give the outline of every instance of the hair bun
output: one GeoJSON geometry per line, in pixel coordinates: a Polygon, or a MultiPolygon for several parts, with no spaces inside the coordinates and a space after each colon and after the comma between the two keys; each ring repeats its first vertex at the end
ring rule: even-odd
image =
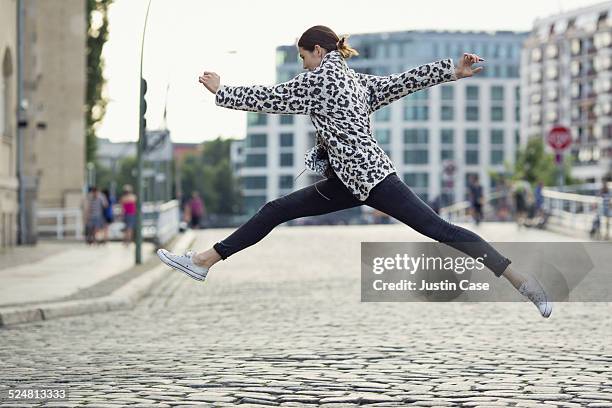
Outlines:
{"type": "Polygon", "coordinates": [[[340,48],[344,46],[345,41],[346,37],[344,36],[342,36],[339,41],[338,41],[336,45],[337,45],[338,48],[340,48]]]}

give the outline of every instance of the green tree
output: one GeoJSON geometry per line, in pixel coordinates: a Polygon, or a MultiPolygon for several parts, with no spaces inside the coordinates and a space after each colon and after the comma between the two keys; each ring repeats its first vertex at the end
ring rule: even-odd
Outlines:
{"type": "Polygon", "coordinates": [[[102,165],[98,163],[96,166],[96,184],[98,188],[103,189],[107,188],[110,190],[113,182],[115,182],[116,192],[119,196],[121,194],[122,188],[125,184],[129,184],[135,186],[136,179],[135,175],[137,162],[135,157],[125,157],[118,162],[114,171],[110,168],[102,165]]]}
{"type": "Polygon", "coordinates": [[[204,142],[201,156],[187,155],[180,166],[180,179],[182,192],[188,197],[194,191],[198,191],[205,202],[207,209],[210,213],[223,214],[239,214],[242,209],[242,202],[238,182],[233,174],[229,158],[231,139],[225,140],[218,138],[211,141],[204,142]]]}
{"type": "Polygon", "coordinates": [[[104,66],[104,60],[102,56],[103,47],[108,37],[108,8],[113,0],[87,0],[86,4],[87,32],[87,70],[86,75],[87,79],[86,92],[86,162],[95,162],[96,158],[96,124],[104,118],[107,102],[102,95],[102,92],[105,82],[103,74],[104,66]]]}
{"type": "MultiPolygon", "coordinates": [[[[513,168],[509,163],[505,162],[506,174],[510,176],[511,180],[526,180],[532,184],[536,184],[538,180],[542,180],[546,186],[550,186],[557,185],[558,179],[558,169],[555,160],[555,154],[546,152],[544,143],[542,137],[534,137],[529,139],[526,145],[519,148],[513,168]]],[[[572,158],[567,152],[564,156],[563,169],[564,184],[572,184],[576,181],[571,177],[572,158]]],[[[500,179],[503,175],[497,172],[490,172],[491,177],[496,180],[500,179]]]]}

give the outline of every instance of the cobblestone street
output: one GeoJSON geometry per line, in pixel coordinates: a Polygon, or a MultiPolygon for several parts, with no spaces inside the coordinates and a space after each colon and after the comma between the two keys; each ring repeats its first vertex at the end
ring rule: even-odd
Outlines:
{"type": "MultiPolygon", "coordinates": [[[[430,241],[402,225],[334,227],[278,227],[261,242],[215,265],[203,284],[169,268],[167,278],[133,310],[94,314],[0,328],[0,387],[52,386],[68,388],[69,401],[46,402],[44,406],[234,406],[263,405],[343,407],[357,405],[379,406],[544,407],[612,407],[612,315],[609,303],[556,303],[551,319],[542,319],[531,303],[366,303],[360,301],[360,241],[430,241]]],[[[488,240],[552,241],[553,234],[541,231],[516,232],[514,225],[499,227],[483,225],[477,231],[488,240]]],[[[200,231],[195,247],[201,250],[231,233],[231,229],[200,231]]],[[[33,406],[32,402],[4,402],[0,406],[33,406]]]]}

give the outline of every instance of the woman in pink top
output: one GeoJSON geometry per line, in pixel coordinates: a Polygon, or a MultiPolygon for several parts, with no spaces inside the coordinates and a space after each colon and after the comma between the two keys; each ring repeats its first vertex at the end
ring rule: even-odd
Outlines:
{"type": "Polygon", "coordinates": [[[133,237],[133,232],[135,227],[136,221],[136,203],[137,197],[133,193],[131,185],[128,184],[123,187],[123,194],[120,201],[122,208],[123,215],[123,219],[125,224],[124,239],[124,244],[128,244],[132,241],[133,237]]]}

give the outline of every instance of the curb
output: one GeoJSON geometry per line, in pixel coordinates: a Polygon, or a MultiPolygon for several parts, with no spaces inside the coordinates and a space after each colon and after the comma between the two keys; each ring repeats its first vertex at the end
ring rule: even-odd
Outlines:
{"type": "MultiPolygon", "coordinates": [[[[126,283],[109,295],[92,299],[67,301],[34,305],[0,308],[0,328],[9,325],[47,320],[62,317],[132,308],[151,288],[168,275],[166,264],[161,264],[126,283]]],[[[179,239],[172,249],[176,252],[183,252],[194,242],[195,234],[189,229],[179,239]]]]}

